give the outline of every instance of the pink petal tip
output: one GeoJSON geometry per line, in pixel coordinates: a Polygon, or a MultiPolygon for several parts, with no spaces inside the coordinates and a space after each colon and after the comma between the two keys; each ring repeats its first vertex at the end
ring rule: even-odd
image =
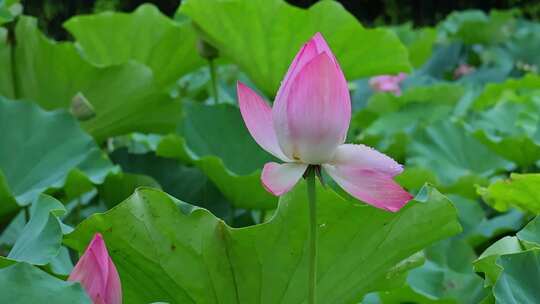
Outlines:
{"type": "Polygon", "coordinates": [[[122,290],[119,276],[115,266],[112,260],[108,254],[106,246],[101,233],[96,233],[86,250],[77,263],[68,278],[68,281],[75,281],[80,283],[94,303],[107,304],[122,304],[122,290]]]}

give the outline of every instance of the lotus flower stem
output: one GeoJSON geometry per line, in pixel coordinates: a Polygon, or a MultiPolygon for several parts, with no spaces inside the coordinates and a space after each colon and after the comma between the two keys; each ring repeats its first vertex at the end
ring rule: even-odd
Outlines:
{"type": "Polygon", "coordinates": [[[217,77],[216,68],[213,58],[208,60],[211,79],[212,89],[212,93],[214,98],[214,102],[215,104],[219,104],[220,103],[219,96],[217,81],[217,77]]]}
{"type": "Polygon", "coordinates": [[[315,169],[311,165],[306,173],[307,192],[309,207],[309,250],[308,248],[309,256],[309,264],[308,287],[308,304],[316,304],[316,299],[317,255],[317,227],[316,200],[315,169]]]}

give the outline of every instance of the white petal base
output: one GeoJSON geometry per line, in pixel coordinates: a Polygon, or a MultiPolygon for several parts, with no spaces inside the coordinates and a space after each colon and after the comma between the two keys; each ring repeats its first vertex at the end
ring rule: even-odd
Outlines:
{"type": "Polygon", "coordinates": [[[295,163],[290,163],[280,164],[273,162],[266,163],[263,169],[261,177],[262,183],[266,190],[277,196],[283,195],[292,189],[293,187],[303,175],[308,166],[307,164],[295,163]]]}

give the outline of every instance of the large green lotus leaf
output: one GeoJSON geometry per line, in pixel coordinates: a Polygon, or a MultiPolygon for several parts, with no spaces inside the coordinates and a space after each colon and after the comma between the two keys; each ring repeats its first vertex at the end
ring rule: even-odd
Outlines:
{"type": "Polygon", "coordinates": [[[5,255],[9,252],[8,248],[12,247],[22,232],[27,221],[26,218],[25,210],[21,210],[16,216],[12,218],[8,225],[7,224],[0,235],[0,248],[4,247],[5,255]]]}
{"type": "Polygon", "coordinates": [[[73,17],[63,25],[75,38],[85,57],[91,62],[104,66],[120,64],[133,60],[144,64],[151,68],[154,74],[156,83],[160,86],[169,86],[182,76],[203,64],[203,59],[199,57],[196,49],[197,35],[189,23],[178,24],[163,14],[153,5],[145,4],[136,9],[133,13],[104,12],[99,14],[73,17]]]}
{"type": "Polygon", "coordinates": [[[475,254],[472,248],[462,240],[452,239],[441,241],[425,250],[426,262],[422,267],[410,271],[407,280],[408,286],[417,293],[433,300],[449,300],[454,303],[478,303],[485,295],[482,284],[482,279],[474,273],[470,267],[470,263],[476,258],[475,254]]]}
{"type": "Polygon", "coordinates": [[[71,228],[63,225],[59,218],[64,215],[66,211],[62,203],[47,195],[42,194],[33,205],[33,210],[32,215],[29,221],[21,232],[11,251],[7,257],[12,260],[25,262],[37,265],[46,265],[59,255],[62,241],[63,231],[70,232],[71,228]]]}
{"type": "Polygon", "coordinates": [[[500,239],[487,248],[473,264],[475,271],[484,273],[485,277],[485,286],[492,286],[497,280],[502,270],[502,267],[496,263],[497,259],[502,255],[510,254],[520,252],[523,250],[520,240],[515,237],[507,236],[501,239],[500,239]]]}
{"type": "Polygon", "coordinates": [[[498,262],[500,257],[523,252],[528,249],[540,248],[540,240],[538,236],[540,231],[540,218],[536,217],[514,236],[507,236],[498,240],[487,248],[473,264],[475,271],[484,273],[485,281],[485,286],[493,286],[497,281],[503,269],[502,265],[498,262]]]}
{"type": "Polygon", "coordinates": [[[452,194],[449,197],[458,211],[459,219],[464,231],[457,237],[464,240],[473,247],[480,245],[488,240],[508,233],[512,233],[520,229],[524,224],[523,214],[517,210],[512,210],[508,212],[487,218],[481,205],[475,200],[452,194]]]}
{"type": "MultiPolygon", "coordinates": [[[[406,286],[387,292],[382,292],[378,294],[380,301],[374,303],[382,303],[386,304],[397,303],[478,303],[485,295],[485,291],[483,291],[481,278],[473,273],[470,268],[471,262],[475,259],[475,255],[470,245],[477,245],[496,235],[509,231],[508,220],[498,219],[506,216],[506,214],[490,219],[486,219],[482,208],[477,202],[454,195],[448,196],[457,208],[460,222],[464,231],[452,240],[442,241],[425,250],[426,262],[423,266],[410,272],[406,286]]],[[[517,244],[517,250],[521,252],[519,242],[515,237],[505,237],[494,244],[475,261],[475,271],[486,273],[486,286],[490,277],[494,278],[493,282],[497,279],[500,268],[494,263],[500,254],[514,252],[510,250],[513,244],[517,244]],[[502,242],[506,243],[507,239],[516,240],[510,244],[498,245],[502,242]]],[[[512,226],[510,231],[515,231],[522,226],[521,222],[512,226]]]]}
{"type": "MultiPolygon", "coordinates": [[[[432,299],[425,296],[416,292],[415,292],[410,286],[406,285],[398,289],[393,290],[389,292],[384,292],[376,294],[370,294],[373,298],[367,300],[373,300],[370,302],[362,302],[362,304],[402,304],[406,303],[425,304],[461,304],[458,300],[454,298],[438,299],[432,299]]],[[[475,304],[495,304],[492,293],[486,292],[487,294],[485,298],[480,300],[479,302],[475,302],[475,304]]],[[[473,293],[470,295],[474,296],[478,295],[473,293]]],[[[477,301],[479,299],[473,299],[477,301]]]]}
{"type": "Polygon", "coordinates": [[[412,23],[408,23],[391,28],[398,36],[402,43],[406,46],[408,50],[410,63],[413,67],[417,68],[423,65],[430,57],[432,53],[433,46],[437,37],[437,31],[433,28],[427,27],[416,29],[412,29],[412,23]]]}
{"type": "Polygon", "coordinates": [[[468,44],[495,44],[504,41],[510,37],[515,13],[511,11],[492,11],[488,17],[483,11],[477,10],[467,10],[469,11],[456,12],[452,13],[441,23],[439,27],[441,31],[450,38],[457,39],[468,44]]]}
{"type": "Polygon", "coordinates": [[[136,188],[144,186],[157,188],[161,190],[161,186],[152,177],[145,175],[125,173],[124,172],[108,175],[104,182],[99,189],[100,199],[101,197],[109,209],[113,207],[127,198],[133,193],[136,188]]]}
{"type": "Polygon", "coordinates": [[[455,304],[455,301],[448,299],[432,299],[425,296],[416,292],[408,285],[404,285],[404,286],[390,291],[370,294],[360,303],[365,304],[401,304],[405,303],[426,304],[455,304]]]}
{"type": "Polygon", "coordinates": [[[425,104],[419,103],[412,103],[404,106],[396,112],[389,113],[382,115],[360,133],[357,139],[366,144],[376,146],[376,148],[385,152],[396,159],[404,159],[408,146],[413,139],[411,135],[416,131],[418,127],[426,126],[438,120],[446,118],[451,114],[453,107],[446,105],[425,104]]]}
{"type": "Polygon", "coordinates": [[[522,19],[519,22],[519,29],[513,33],[511,39],[507,39],[504,44],[506,49],[512,57],[513,60],[518,64],[527,64],[533,66],[536,73],[540,64],[540,57],[537,51],[540,46],[540,28],[537,22],[533,22],[522,19]]]}
{"type": "Polygon", "coordinates": [[[214,155],[220,158],[228,169],[238,174],[247,175],[263,167],[266,162],[275,160],[269,153],[265,151],[253,140],[246,127],[240,114],[239,108],[228,104],[214,105],[193,104],[186,105],[183,127],[179,132],[184,136],[187,145],[190,151],[199,157],[214,155]]]}
{"type": "Polygon", "coordinates": [[[499,211],[505,211],[512,207],[516,207],[526,211],[538,214],[540,213],[540,174],[522,174],[512,173],[509,180],[499,180],[491,184],[485,188],[479,188],[478,193],[482,195],[483,199],[494,208],[499,211]]]}
{"type": "Polygon", "coordinates": [[[59,277],[63,277],[67,278],[72,271],[74,267],[72,259],[69,251],[67,247],[61,246],[57,256],[53,257],[50,261],[48,265],[46,265],[44,269],[49,272],[59,277]]]}
{"type": "Polygon", "coordinates": [[[372,285],[372,290],[385,291],[391,290],[402,287],[406,283],[408,272],[409,270],[414,269],[423,265],[425,261],[425,257],[423,252],[419,251],[406,259],[398,263],[388,271],[386,275],[381,279],[372,285]]]}
{"type": "Polygon", "coordinates": [[[111,161],[102,153],[93,153],[90,157],[70,172],[66,178],[63,189],[65,196],[61,198],[64,202],[78,197],[94,189],[94,184],[101,184],[102,182],[109,173],[117,173],[119,168],[117,167],[111,167],[111,161]],[[99,177],[99,179],[89,178],[94,176],[99,177]]]}
{"type": "Polygon", "coordinates": [[[496,283],[503,269],[502,265],[499,262],[499,257],[513,254],[523,252],[528,249],[540,248],[540,240],[538,236],[540,233],[540,218],[536,217],[514,236],[508,236],[501,239],[490,245],[473,264],[475,271],[484,273],[486,286],[491,286],[496,283]]]}
{"type": "Polygon", "coordinates": [[[424,264],[425,260],[424,253],[421,251],[399,263],[395,268],[401,271],[397,273],[401,278],[399,280],[390,276],[380,283],[380,287],[377,291],[366,294],[360,303],[365,304],[400,303],[409,301],[420,304],[431,303],[438,303],[438,302],[429,300],[409,289],[405,291],[408,287],[407,280],[408,271],[424,264]],[[406,269],[400,269],[400,265],[406,266],[406,269]],[[399,299],[396,303],[395,296],[399,299]],[[424,299],[428,301],[426,302],[419,300],[424,299]],[[407,295],[403,294],[407,291],[407,295]]]}
{"type": "MultiPolygon", "coordinates": [[[[471,186],[476,184],[483,185],[487,185],[488,183],[487,179],[476,175],[470,175],[459,178],[454,184],[448,185],[444,185],[439,179],[434,170],[425,168],[413,166],[406,166],[403,173],[395,177],[396,181],[405,188],[413,192],[418,191],[426,182],[442,190],[441,192],[454,194],[460,198],[475,199],[478,197],[477,189],[471,186]]],[[[472,236],[476,238],[478,232],[482,235],[493,235],[494,231],[501,227],[513,227],[514,223],[519,219],[521,213],[517,214],[504,214],[509,216],[502,221],[494,221],[482,222],[486,226],[478,226],[479,230],[474,232],[472,236]]],[[[471,203],[476,205],[476,202],[471,203]]]]}
{"type": "MultiPolygon", "coordinates": [[[[414,140],[409,147],[407,164],[428,168],[435,172],[442,184],[447,185],[453,184],[464,178],[471,177],[487,178],[499,171],[504,171],[512,168],[513,164],[503,159],[491,151],[475,139],[468,135],[465,129],[459,124],[447,120],[438,122],[414,134],[414,140]]],[[[467,186],[472,188],[472,183],[467,186]]]]}
{"type": "Polygon", "coordinates": [[[485,186],[489,184],[489,180],[485,177],[473,174],[471,174],[459,178],[454,184],[444,186],[440,181],[434,184],[440,188],[442,192],[447,193],[451,193],[472,199],[477,199],[478,197],[477,186],[485,186]]]}
{"type": "Polygon", "coordinates": [[[472,245],[476,246],[480,245],[489,239],[493,239],[509,233],[513,233],[521,228],[526,220],[526,215],[519,210],[513,209],[508,212],[497,215],[493,217],[481,219],[470,233],[466,236],[466,240],[472,245]]]}
{"type": "Polygon", "coordinates": [[[10,98],[14,98],[14,91],[12,75],[12,53],[11,46],[8,41],[8,31],[4,28],[0,26],[0,66],[2,66],[2,69],[0,69],[0,93],[10,98]]]}
{"type": "Polygon", "coordinates": [[[393,73],[410,70],[406,49],[400,42],[396,35],[389,30],[383,29],[366,29],[337,2],[329,1],[318,2],[306,10],[295,7],[282,0],[237,0],[229,1],[198,0],[182,3],[178,12],[188,15],[201,30],[208,41],[218,48],[222,54],[240,66],[260,89],[268,96],[274,96],[295,54],[307,40],[317,32],[322,32],[339,61],[348,80],[372,75],[393,73]]]}
{"type": "MultiPolygon", "coordinates": [[[[214,96],[212,78],[212,72],[207,64],[207,66],[200,68],[194,72],[183,76],[177,83],[177,85],[171,93],[184,100],[191,100],[199,102],[211,104],[215,103],[214,96]]],[[[216,66],[215,70],[216,76],[216,87],[218,91],[219,99],[220,103],[237,103],[237,82],[240,81],[251,87],[255,87],[242,70],[236,64],[231,64],[226,60],[220,59],[215,62],[216,66]]]]}
{"type": "Polygon", "coordinates": [[[5,176],[0,169],[0,222],[3,222],[4,217],[7,217],[17,210],[19,206],[16,199],[11,192],[8,185],[5,176]]]}
{"type": "Polygon", "coordinates": [[[44,266],[48,271],[57,275],[68,276],[73,267],[72,261],[66,248],[62,246],[62,239],[64,234],[72,231],[72,228],[63,224],[60,219],[66,212],[64,205],[52,197],[42,194],[31,207],[31,217],[27,224],[23,216],[18,216],[16,221],[10,224],[8,232],[4,240],[4,232],[0,240],[12,247],[7,257],[0,256],[0,268],[8,266],[17,262],[24,262],[36,265],[44,266]]]}
{"type": "Polygon", "coordinates": [[[166,157],[174,157],[192,163],[199,168],[210,178],[229,201],[237,207],[252,209],[272,209],[276,207],[277,198],[268,193],[263,187],[260,181],[260,171],[266,162],[275,160],[271,155],[258,146],[249,133],[243,122],[239,109],[233,105],[225,104],[216,105],[186,104],[184,122],[178,133],[184,137],[172,136],[167,137],[158,145],[157,154],[166,157]]]}
{"type": "Polygon", "coordinates": [[[540,290],[538,287],[540,284],[540,249],[534,249],[518,253],[503,255],[496,261],[503,269],[493,289],[493,293],[497,303],[506,303],[533,304],[537,303],[540,298],[540,290]]]}
{"type": "Polygon", "coordinates": [[[412,191],[419,190],[427,183],[434,185],[438,184],[437,178],[433,172],[429,170],[424,168],[415,167],[409,166],[411,167],[405,167],[403,172],[399,175],[395,177],[395,180],[402,186],[407,189],[412,191]]]}
{"type": "Polygon", "coordinates": [[[521,168],[527,168],[535,164],[540,158],[540,140],[535,138],[540,120],[539,114],[540,110],[540,98],[536,99],[530,99],[527,103],[504,102],[498,103],[493,107],[486,111],[474,114],[470,121],[470,126],[474,135],[477,138],[492,150],[506,159],[513,161],[521,168]]]}
{"type": "MultiPolygon", "coordinates": [[[[489,73],[489,71],[493,72],[492,77],[487,77],[486,79],[490,78],[494,80],[493,82],[500,83],[506,80],[510,75],[515,76],[514,71],[515,73],[516,65],[515,59],[512,55],[507,48],[501,47],[499,44],[498,46],[488,47],[479,50],[478,55],[482,63],[482,65],[477,68],[476,73],[482,73],[483,70],[489,73]],[[495,77],[495,72],[498,70],[499,75],[495,77]]],[[[475,73],[470,74],[474,75],[475,73]]]]}
{"type": "MultiPolygon", "coordinates": [[[[195,208],[155,189],[139,189],[127,200],[104,214],[96,214],[81,223],[74,232],[66,237],[64,243],[82,252],[95,232],[103,233],[113,260],[117,266],[122,282],[126,303],[148,303],[154,301],[181,303],[300,303],[306,300],[308,216],[306,189],[303,182],[291,192],[281,198],[280,205],[273,218],[268,223],[234,230],[203,209],[195,208]]],[[[321,303],[354,303],[370,290],[378,288],[376,284],[398,263],[431,243],[459,232],[460,228],[450,201],[432,188],[427,188],[417,198],[398,213],[390,213],[353,201],[345,200],[330,189],[319,188],[317,194],[319,242],[318,269],[318,298],[321,303]]]]}
{"type": "Polygon", "coordinates": [[[379,93],[372,96],[368,102],[367,109],[372,112],[378,113],[379,115],[393,112],[407,105],[416,103],[424,105],[455,106],[465,92],[464,87],[460,85],[451,83],[440,83],[429,86],[420,86],[408,88],[401,96],[396,96],[390,93],[379,93]]]}
{"type": "Polygon", "coordinates": [[[116,169],[97,146],[90,136],[83,132],[73,117],[63,111],[48,112],[41,109],[36,104],[18,101],[11,101],[0,97],[0,197],[4,198],[0,204],[0,215],[11,212],[16,205],[12,204],[15,199],[19,205],[26,205],[35,200],[40,193],[49,188],[57,188],[63,186],[69,173],[76,168],[84,173],[89,181],[93,183],[101,183],[107,174],[116,169]]]}
{"type": "Polygon", "coordinates": [[[482,110],[503,101],[520,102],[520,95],[527,95],[535,93],[538,97],[540,85],[540,76],[533,74],[528,74],[523,77],[518,79],[509,79],[502,83],[487,84],[484,90],[473,102],[474,109],[478,110],[482,110]]]}
{"type": "MultiPolygon", "coordinates": [[[[414,82],[425,83],[423,82],[433,83],[443,79],[447,79],[449,74],[451,74],[457,65],[464,60],[463,55],[464,45],[459,42],[452,42],[454,43],[441,44],[435,45],[431,58],[414,74],[412,76],[414,82]]],[[[411,77],[405,81],[405,84],[410,83],[411,77]]]]}
{"type": "MultiPolygon", "coordinates": [[[[505,81],[510,75],[514,68],[513,63],[510,58],[510,64],[507,63],[508,57],[504,56],[506,57],[501,58],[491,66],[491,64],[486,64],[484,61],[484,65],[477,67],[474,71],[469,74],[460,77],[457,82],[461,84],[467,85],[472,89],[481,91],[481,90],[486,84],[495,83],[499,83],[505,81]]],[[[499,54],[495,55],[499,57],[499,54]]],[[[476,97],[476,94],[473,95],[476,97]]]]}
{"type": "Polygon", "coordinates": [[[0,25],[13,21],[18,15],[22,13],[23,7],[19,2],[21,1],[19,0],[4,0],[0,1],[0,25]]]}
{"type": "Polygon", "coordinates": [[[115,151],[119,149],[126,148],[128,153],[135,154],[143,154],[156,151],[158,145],[164,136],[157,134],[132,133],[127,135],[113,138],[110,146],[112,151],[115,151]]]}
{"type": "MultiPolygon", "coordinates": [[[[209,210],[214,214],[230,223],[230,217],[232,214],[231,205],[223,196],[217,188],[209,179],[202,170],[194,166],[190,166],[176,159],[166,158],[157,156],[153,153],[135,154],[127,152],[125,148],[114,151],[111,155],[112,161],[121,166],[122,170],[139,176],[143,174],[151,177],[157,181],[164,191],[183,201],[209,210]]],[[[118,203],[124,200],[132,194],[134,189],[129,193],[125,192],[126,196],[115,202],[118,203]]],[[[100,188],[100,192],[108,192],[106,183],[100,188]]],[[[110,193],[118,196],[117,190],[111,189],[110,193]]]]}
{"type": "Polygon", "coordinates": [[[474,234],[476,229],[481,222],[486,220],[485,212],[480,204],[475,200],[470,199],[454,194],[448,195],[448,196],[458,211],[458,215],[461,225],[463,229],[459,236],[460,239],[466,239],[471,235],[469,234],[474,234]]]}
{"type": "Polygon", "coordinates": [[[47,303],[70,304],[76,303],[87,304],[92,303],[84,291],[79,283],[70,282],[66,282],[50,275],[43,271],[26,263],[18,263],[0,270],[0,301],[4,303],[16,304],[39,303],[47,303]]]}
{"type": "Polygon", "coordinates": [[[166,132],[174,130],[180,115],[181,106],[173,100],[157,86],[151,69],[137,62],[129,62],[124,64],[106,67],[98,67],[83,59],[72,42],[59,43],[47,39],[37,28],[35,19],[25,16],[19,20],[16,29],[17,45],[15,49],[15,94],[17,98],[35,101],[46,109],[69,108],[73,97],[78,93],[82,93],[95,109],[96,116],[82,124],[85,129],[99,141],[111,136],[125,134],[133,131],[154,132],[166,132]]]}
{"type": "Polygon", "coordinates": [[[532,220],[521,230],[517,234],[517,236],[520,240],[524,247],[529,248],[536,247],[540,247],[540,217],[537,216],[532,220]]]}
{"type": "Polygon", "coordinates": [[[365,109],[355,113],[352,120],[351,129],[361,131],[356,139],[363,143],[377,148],[397,159],[404,159],[409,143],[414,139],[410,136],[421,126],[425,126],[448,116],[465,91],[462,86],[448,83],[442,83],[429,86],[421,86],[408,88],[400,97],[389,93],[379,93],[371,96],[365,109]]]}

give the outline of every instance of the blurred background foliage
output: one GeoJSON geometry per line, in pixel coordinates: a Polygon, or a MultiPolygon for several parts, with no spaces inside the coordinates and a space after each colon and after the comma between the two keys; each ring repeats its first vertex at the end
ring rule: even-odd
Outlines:
{"type": "MultiPolygon", "coordinates": [[[[276,41],[293,41],[297,47],[317,30],[323,32],[338,57],[349,81],[354,111],[348,141],[373,146],[405,164],[407,170],[396,180],[420,198],[429,192],[430,204],[419,204],[400,220],[428,218],[431,224],[417,231],[423,236],[388,243],[395,246],[384,252],[400,252],[412,241],[442,239],[436,216],[454,217],[448,201],[423,183],[428,182],[449,198],[456,209],[464,232],[434,243],[415,255],[404,255],[387,270],[385,289],[374,285],[361,291],[379,291],[368,295],[362,303],[509,303],[514,291],[528,297],[519,303],[538,303],[538,289],[526,289],[540,284],[540,267],[520,267],[540,263],[540,216],[540,183],[540,53],[539,3],[532,1],[341,1],[347,10],[326,1],[316,4],[310,12],[285,7],[278,18],[307,26],[301,28],[274,21],[277,17],[266,13],[271,1],[235,0],[228,7],[219,2],[188,0],[177,10],[180,1],[148,1],[157,5],[139,5],[144,1],[24,1],[22,6],[0,0],[0,20],[10,31],[0,28],[0,39],[9,33],[17,40],[0,40],[0,63],[13,64],[9,73],[0,74],[0,102],[1,131],[8,133],[0,147],[13,147],[0,156],[0,168],[14,192],[4,185],[0,173],[0,198],[8,202],[0,206],[0,254],[25,260],[58,276],[67,274],[72,266],[68,255],[23,257],[22,253],[34,253],[36,248],[24,247],[40,226],[28,220],[36,213],[51,217],[54,228],[61,222],[74,227],[93,213],[107,211],[130,196],[138,186],[158,188],[185,202],[206,208],[233,227],[245,227],[267,221],[274,214],[277,201],[260,187],[259,168],[271,157],[255,144],[244,127],[236,103],[235,83],[238,79],[259,90],[270,101],[296,49],[282,42],[271,45],[278,59],[273,61],[264,53],[272,30],[276,41]],[[70,162],[66,168],[50,161],[28,177],[14,169],[11,152],[21,150],[33,126],[20,123],[27,113],[34,113],[40,132],[20,162],[31,166],[52,155],[60,162],[70,162]],[[72,115],[47,116],[43,109],[70,109],[72,96],[79,91],[82,105],[86,97],[100,115],[76,124],[72,115]],[[407,72],[407,77],[401,84],[401,94],[375,91],[369,84],[369,76],[407,72]],[[220,51],[216,61],[202,59],[196,49],[199,33],[181,17],[193,19],[204,33],[204,37],[220,51]],[[80,139],[64,150],[49,150],[50,134],[80,139]],[[6,101],[10,98],[34,101],[35,105],[19,105],[6,101]],[[94,16],[76,16],[114,10],[130,14],[98,14],[94,16]],[[43,191],[62,202],[64,207],[39,194],[43,191]],[[347,11],[368,27],[382,27],[365,31],[347,11]],[[11,23],[24,7],[24,16],[11,23]],[[309,24],[310,14],[320,18],[309,24]],[[126,115],[114,115],[119,107],[126,115]],[[273,24],[271,30],[259,24],[273,24]],[[20,127],[21,132],[7,132],[20,127]],[[54,40],[44,39],[42,32],[54,40]]],[[[82,250],[96,223],[91,218],[67,244],[72,249],[82,250]]],[[[135,196],[109,214],[109,220],[123,224],[124,212],[138,202],[135,196]]],[[[122,258],[122,234],[117,234],[118,242],[112,242],[114,259],[122,258]]],[[[342,234],[388,224],[375,222],[359,228],[353,219],[354,229],[343,229],[342,234]]],[[[138,273],[138,264],[125,263],[119,272],[138,273]]],[[[63,230],[55,229],[53,248],[60,248],[63,230]]],[[[127,283],[130,296],[140,297],[138,285],[127,283]]],[[[304,8],[316,1],[288,1],[304,8]]],[[[167,207],[167,198],[160,194],[156,204],[167,207]]],[[[374,220],[395,215],[377,215],[374,220]]],[[[395,233],[408,235],[401,227],[395,233]]]]}
{"type": "MultiPolygon", "coordinates": [[[[457,1],[395,0],[382,0],[378,1],[360,0],[340,0],[339,2],[363,24],[367,26],[376,26],[406,23],[410,22],[415,26],[432,26],[443,20],[450,12],[471,9],[476,9],[488,12],[493,9],[501,10],[512,9],[519,9],[525,18],[538,20],[540,16],[540,2],[532,0],[461,0],[457,1]]],[[[153,0],[149,1],[139,0],[29,0],[24,2],[24,14],[38,17],[40,28],[48,35],[58,40],[70,39],[69,34],[61,25],[73,15],[96,13],[104,11],[121,11],[130,12],[143,3],[151,3],[157,6],[161,12],[168,16],[173,17],[182,0],[153,0]]],[[[291,4],[301,7],[306,8],[314,4],[318,0],[286,0],[291,4]]]]}

